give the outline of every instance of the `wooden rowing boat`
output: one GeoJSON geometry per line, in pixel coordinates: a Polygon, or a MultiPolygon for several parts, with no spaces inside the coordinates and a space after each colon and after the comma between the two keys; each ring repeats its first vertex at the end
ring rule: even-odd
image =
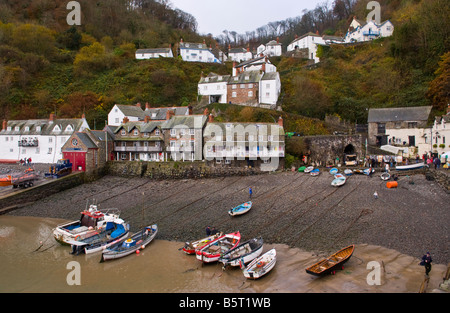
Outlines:
{"type": "Polygon", "coordinates": [[[307,268],[306,267],[306,272],[313,275],[318,276],[323,276],[329,274],[334,274],[337,269],[344,269],[343,265],[350,259],[354,251],[355,247],[354,244],[347,247],[338,251],[327,258],[322,260],[307,268]]]}
{"type": "Polygon", "coordinates": [[[259,257],[255,259],[250,263],[248,265],[243,271],[244,276],[249,279],[256,279],[260,278],[268,273],[272,270],[276,263],[277,258],[276,249],[271,249],[259,257]]]}
{"type": "Polygon", "coordinates": [[[344,175],[340,174],[338,174],[334,175],[335,178],[331,183],[332,186],[339,187],[345,184],[347,179],[344,175]]]}
{"type": "Polygon", "coordinates": [[[127,239],[122,240],[106,249],[102,253],[102,257],[100,262],[115,259],[121,258],[129,255],[141,249],[144,249],[155,237],[158,231],[158,228],[156,224],[145,227],[141,230],[127,239]]]}
{"type": "Polygon", "coordinates": [[[210,242],[201,248],[196,250],[196,258],[201,261],[205,263],[217,262],[221,255],[225,254],[225,253],[234,248],[240,243],[241,235],[239,231],[236,232],[227,234],[220,237],[210,242]]]}
{"type": "Polygon", "coordinates": [[[346,169],[345,168],[344,173],[346,176],[350,176],[353,175],[353,171],[350,169],[346,169]]]}
{"type": "Polygon", "coordinates": [[[262,253],[263,247],[263,241],[262,237],[257,237],[242,243],[230,250],[226,253],[220,257],[218,261],[223,263],[224,269],[227,265],[234,266],[243,266],[251,261],[257,257],[262,253]]]}
{"type": "Polygon", "coordinates": [[[187,255],[195,254],[195,250],[201,248],[210,242],[224,235],[221,232],[201,239],[196,241],[190,242],[186,242],[184,247],[182,249],[187,255]]]}
{"type": "Polygon", "coordinates": [[[312,166],[308,166],[310,167],[306,167],[304,170],[305,173],[309,173],[314,170],[314,167],[312,166]]]}

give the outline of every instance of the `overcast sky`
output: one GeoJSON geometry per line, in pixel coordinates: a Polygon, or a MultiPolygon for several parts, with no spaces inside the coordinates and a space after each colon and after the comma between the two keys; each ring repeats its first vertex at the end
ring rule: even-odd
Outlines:
{"type": "Polygon", "coordinates": [[[234,31],[240,34],[245,34],[246,31],[252,31],[271,22],[284,20],[291,17],[301,16],[303,10],[310,10],[315,8],[317,4],[325,2],[327,0],[170,0],[173,7],[191,14],[196,18],[198,25],[198,33],[205,34],[211,33],[215,36],[221,35],[223,30],[234,31]]]}

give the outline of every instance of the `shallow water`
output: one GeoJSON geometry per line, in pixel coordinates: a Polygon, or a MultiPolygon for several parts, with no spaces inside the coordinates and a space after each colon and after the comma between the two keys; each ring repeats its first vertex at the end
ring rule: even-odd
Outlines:
{"type": "MultiPolygon", "coordinates": [[[[259,293],[282,292],[290,293],[305,292],[325,292],[329,293],[374,292],[418,292],[424,277],[424,269],[420,266],[417,258],[401,254],[394,250],[376,246],[357,245],[353,256],[342,270],[333,275],[317,278],[306,273],[305,268],[327,255],[319,255],[282,245],[264,245],[264,252],[274,247],[277,251],[277,264],[269,274],[256,281],[247,280],[239,269],[230,268],[224,271],[219,263],[204,265],[193,256],[184,254],[180,249],[184,243],[158,240],[154,241],[138,254],[131,255],[122,259],[100,263],[100,254],[74,256],[69,253],[70,248],[59,244],[52,238],[52,230],[62,220],[28,217],[0,216],[0,292],[17,293],[21,292],[54,293],[98,292],[191,293],[211,292],[216,293],[259,293]],[[372,269],[367,269],[367,264],[371,261],[375,261],[382,266],[379,272],[380,284],[368,285],[367,278],[372,269]],[[77,261],[80,267],[79,276],[74,276],[76,268],[67,265],[72,261],[77,261]],[[79,285],[69,285],[75,277],[79,278],[79,285]]],[[[447,266],[435,264],[432,269],[429,291],[439,286],[447,266]]]]}

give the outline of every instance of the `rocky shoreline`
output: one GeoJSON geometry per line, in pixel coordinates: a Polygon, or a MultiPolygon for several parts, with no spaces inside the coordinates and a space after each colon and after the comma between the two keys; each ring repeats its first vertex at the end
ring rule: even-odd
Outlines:
{"type": "Polygon", "coordinates": [[[388,189],[377,173],[372,177],[352,175],[344,186],[337,188],[330,185],[332,178],[327,171],[316,177],[296,172],[283,172],[246,176],[240,176],[199,179],[155,180],[151,178],[107,176],[92,182],[59,193],[9,213],[9,215],[48,217],[70,220],[78,219],[87,202],[96,201],[101,208],[119,208],[123,218],[129,221],[133,231],[149,223],[157,223],[159,227],[159,239],[175,241],[188,241],[204,237],[206,225],[214,226],[223,232],[240,231],[244,240],[261,235],[267,243],[278,243],[320,253],[329,253],[350,244],[368,244],[386,247],[419,258],[427,251],[431,252],[435,263],[447,264],[449,260],[448,213],[449,195],[436,182],[427,180],[424,174],[400,177],[398,188],[388,189]],[[253,209],[245,215],[237,217],[229,217],[227,210],[249,199],[249,186],[253,189],[253,209]],[[376,190],[378,198],[373,197],[376,190]]]}

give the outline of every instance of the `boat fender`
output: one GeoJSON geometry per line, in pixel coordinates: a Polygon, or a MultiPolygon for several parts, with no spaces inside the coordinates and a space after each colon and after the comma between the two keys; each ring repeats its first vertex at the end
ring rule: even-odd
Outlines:
{"type": "Polygon", "coordinates": [[[79,241],[79,239],[80,235],[77,235],[74,239],[76,240],[74,241],[79,241]]]}

